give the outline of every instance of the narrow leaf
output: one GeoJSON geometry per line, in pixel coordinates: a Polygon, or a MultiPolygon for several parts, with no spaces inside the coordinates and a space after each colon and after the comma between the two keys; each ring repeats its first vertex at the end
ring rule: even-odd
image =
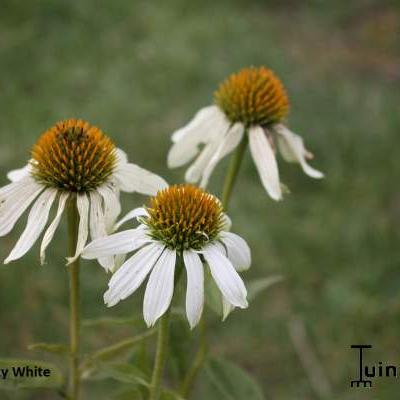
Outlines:
{"type": "Polygon", "coordinates": [[[35,343],[28,346],[29,351],[30,350],[36,351],[40,351],[53,354],[62,355],[68,355],[69,353],[69,347],[63,344],[40,343],[35,343]]]}
{"type": "Polygon", "coordinates": [[[94,365],[90,373],[86,372],[83,376],[84,379],[93,380],[113,379],[120,382],[133,384],[137,384],[148,387],[149,385],[149,377],[141,371],[141,370],[130,364],[124,363],[98,363],[94,365]]]}
{"type": "Polygon", "coordinates": [[[112,345],[98,350],[92,354],[88,356],[89,362],[95,362],[99,361],[103,362],[108,361],[112,361],[120,357],[127,356],[132,349],[143,341],[147,339],[153,335],[156,331],[153,329],[148,330],[148,331],[136,336],[132,338],[123,340],[112,345]]]}
{"type": "Polygon", "coordinates": [[[165,390],[161,393],[160,400],[185,400],[185,399],[175,392],[170,390],[165,390]]]}
{"type": "Polygon", "coordinates": [[[247,284],[248,294],[248,300],[251,301],[255,299],[261,292],[269,288],[275,284],[283,281],[284,277],[280,275],[276,275],[270,277],[257,279],[252,281],[247,284]]]}
{"type": "Polygon", "coordinates": [[[209,361],[206,370],[206,374],[214,393],[207,398],[210,400],[218,399],[219,400],[264,400],[264,396],[259,386],[247,372],[232,363],[219,359],[214,359],[209,361]]]}

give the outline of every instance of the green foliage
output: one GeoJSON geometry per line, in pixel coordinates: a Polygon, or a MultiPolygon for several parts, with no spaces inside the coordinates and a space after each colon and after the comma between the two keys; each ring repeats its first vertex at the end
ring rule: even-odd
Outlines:
{"type": "Polygon", "coordinates": [[[137,388],[132,388],[134,389],[128,389],[121,391],[120,391],[112,396],[112,400],[144,400],[145,398],[141,390],[137,388]]]}
{"type": "Polygon", "coordinates": [[[183,398],[177,393],[173,391],[169,390],[165,390],[161,393],[160,400],[186,400],[183,398]]]}
{"type": "Polygon", "coordinates": [[[37,388],[48,389],[60,389],[63,383],[63,377],[58,367],[50,363],[38,360],[20,359],[13,359],[0,359],[0,369],[8,369],[8,374],[6,379],[0,379],[0,389],[6,390],[23,389],[33,389],[37,388]],[[14,369],[20,368],[25,368],[27,367],[34,369],[36,368],[47,369],[50,371],[49,376],[41,376],[33,377],[24,375],[23,377],[14,375],[14,369]]]}
{"type": "Polygon", "coordinates": [[[136,384],[141,385],[147,387],[149,384],[149,377],[138,368],[131,363],[103,363],[99,362],[89,371],[91,372],[84,375],[84,379],[89,380],[97,380],[112,379],[121,383],[136,384]]]}
{"type": "Polygon", "coordinates": [[[239,367],[230,362],[220,359],[211,359],[206,366],[206,373],[213,390],[207,397],[210,400],[218,400],[264,400],[264,396],[260,387],[248,373],[239,367]]]}
{"type": "Polygon", "coordinates": [[[253,301],[256,297],[267,289],[276,284],[277,283],[282,282],[284,278],[283,277],[279,275],[269,277],[265,278],[259,278],[251,281],[247,284],[248,296],[248,300],[249,302],[253,301]]]}
{"type": "Polygon", "coordinates": [[[87,355],[85,360],[83,369],[90,368],[94,364],[101,362],[109,362],[114,361],[121,358],[127,358],[135,347],[136,347],[156,333],[156,329],[151,329],[143,333],[135,336],[131,338],[125,339],[111,345],[98,350],[91,354],[87,355]]]}
{"type": "Polygon", "coordinates": [[[62,356],[66,356],[69,354],[69,350],[68,346],[63,344],[41,343],[35,343],[28,346],[29,351],[30,350],[43,352],[62,356]]]}

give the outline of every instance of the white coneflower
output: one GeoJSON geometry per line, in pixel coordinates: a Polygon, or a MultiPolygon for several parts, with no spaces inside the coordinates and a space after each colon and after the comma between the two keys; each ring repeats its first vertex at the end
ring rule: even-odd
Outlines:
{"type": "MultiPolygon", "coordinates": [[[[45,251],[52,239],[68,202],[75,201],[79,216],[79,230],[75,255],[68,260],[72,262],[79,256],[87,241],[89,233],[93,240],[109,233],[120,211],[119,191],[136,192],[152,195],[168,185],[163,179],[133,164],[128,163],[126,154],[114,146],[110,139],[97,128],[82,120],[71,119],[59,122],[43,134],[34,146],[32,152],[32,158],[24,168],[10,172],[7,177],[13,182],[0,189],[0,237],[8,234],[26,209],[33,203],[28,218],[26,227],[5,263],[21,258],[33,245],[46,227],[52,205],[58,197],[58,207],[55,217],[45,232],[41,245],[40,253],[41,263],[45,262],[45,251]]],[[[99,260],[105,269],[111,269],[114,260],[109,257],[99,260]]]]}
{"type": "Polygon", "coordinates": [[[282,199],[282,193],[276,159],[276,143],[285,161],[299,163],[306,174],[314,178],[322,178],[323,174],[308,165],[307,160],[313,158],[312,154],[305,149],[302,138],[289,130],[282,122],[289,109],[289,100],[281,82],[272,71],[264,67],[257,68],[253,67],[243,69],[238,73],[232,75],[221,84],[215,95],[215,105],[202,108],[187,125],[173,133],[172,138],[173,144],[168,155],[168,164],[170,168],[182,166],[198,156],[186,173],[185,179],[189,182],[200,182],[201,187],[205,187],[212,172],[219,161],[237,147],[247,131],[252,156],[264,187],[273,199],[278,200],[282,199]]]}
{"type": "Polygon", "coordinates": [[[128,230],[95,240],[86,247],[82,253],[83,258],[91,259],[135,252],[113,275],[108,285],[108,289],[104,296],[107,306],[113,306],[136,291],[145,279],[150,274],[145,293],[143,310],[145,322],[151,327],[169,308],[174,290],[174,278],[178,268],[184,268],[177,260],[183,261],[187,276],[186,311],[189,323],[192,328],[200,321],[204,300],[204,263],[208,265],[212,276],[222,295],[224,318],[234,307],[247,308],[247,292],[244,284],[237,271],[249,268],[251,260],[249,247],[241,237],[228,231],[229,220],[223,212],[221,204],[217,198],[192,185],[175,185],[158,192],[151,200],[149,207],[133,210],[118,225],[130,218],[139,217],[140,225],[135,229],[128,230]]]}

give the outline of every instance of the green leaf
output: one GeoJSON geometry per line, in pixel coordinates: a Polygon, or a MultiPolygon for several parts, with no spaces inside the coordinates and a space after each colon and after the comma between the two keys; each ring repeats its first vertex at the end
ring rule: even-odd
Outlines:
{"type": "Polygon", "coordinates": [[[232,363],[219,359],[213,359],[208,362],[206,369],[206,374],[215,394],[215,397],[211,396],[207,399],[212,400],[216,399],[221,400],[265,400],[264,396],[259,386],[251,376],[245,371],[232,363]]]}
{"type": "Polygon", "coordinates": [[[54,365],[50,363],[38,360],[8,359],[0,359],[0,369],[7,372],[5,379],[0,379],[0,389],[9,390],[32,388],[60,388],[63,383],[63,377],[59,369],[54,365]],[[39,375],[39,369],[41,369],[40,376],[28,376],[27,369],[28,368],[32,371],[36,371],[35,375],[39,375]],[[48,376],[44,376],[45,372],[48,376]]]}
{"type": "Polygon", "coordinates": [[[82,378],[89,380],[94,380],[113,379],[120,382],[134,384],[138,384],[144,386],[149,386],[149,377],[145,374],[139,369],[133,365],[125,363],[96,363],[90,371],[86,371],[82,378]]]}
{"type": "Polygon", "coordinates": [[[121,391],[112,396],[113,400],[144,400],[145,398],[143,394],[140,390],[141,389],[130,389],[128,390],[121,391]]]}
{"type": "Polygon", "coordinates": [[[161,393],[160,400],[185,400],[185,399],[175,392],[170,390],[165,390],[161,393]]]}
{"type": "Polygon", "coordinates": [[[283,281],[284,277],[280,275],[276,275],[270,277],[257,279],[250,282],[246,285],[248,290],[248,300],[249,302],[253,300],[263,291],[269,288],[275,284],[283,281]]]}
{"type": "Polygon", "coordinates": [[[40,343],[35,343],[28,346],[28,350],[39,351],[59,355],[68,355],[69,353],[69,347],[63,344],[40,343]]]}
{"type": "Polygon", "coordinates": [[[105,318],[87,319],[82,322],[82,326],[90,328],[94,327],[96,328],[106,326],[110,326],[127,325],[132,325],[134,326],[142,323],[142,318],[140,317],[131,318],[126,318],[120,317],[122,318],[105,318]]]}
{"type": "Polygon", "coordinates": [[[87,356],[86,366],[96,362],[114,361],[119,358],[128,356],[132,349],[143,341],[147,339],[153,335],[157,330],[151,329],[143,333],[132,338],[123,340],[112,345],[98,350],[95,352],[87,356]]]}

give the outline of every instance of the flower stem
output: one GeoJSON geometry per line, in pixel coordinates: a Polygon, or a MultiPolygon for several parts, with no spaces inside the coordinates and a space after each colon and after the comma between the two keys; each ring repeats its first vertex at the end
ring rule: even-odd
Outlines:
{"type": "MultiPolygon", "coordinates": [[[[80,293],[79,270],[79,258],[68,266],[70,282],[69,286],[70,294],[70,353],[69,400],[79,400],[80,380],[79,364],[80,358],[79,352],[80,348],[80,293]]],[[[68,254],[71,258],[75,254],[78,232],[78,213],[75,198],[69,202],[68,209],[68,254]]]]}
{"type": "Polygon", "coordinates": [[[188,398],[194,382],[196,378],[198,373],[202,367],[208,350],[208,345],[206,333],[206,325],[205,318],[202,318],[199,323],[200,331],[200,343],[199,347],[192,364],[181,385],[180,389],[180,393],[183,398],[188,398]]]}
{"type": "Polygon", "coordinates": [[[223,188],[222,199],[222,203],[225,210],[227,210],[232,191],[240,168],[247,145],[248,141],[246,130],[243,137],[243,138],[239,145],[233,154],[231,158],[230,162],[225,179],[223,188]]]}
{"type": "Polygon", "coordinates": [[[161,318],[159,322],[158,331],[157,347],[153,371],[152,378],[149,391],[149,400],[159,400],[161,389],[161,384],[166,357],[167,353],[167,349],[169,330],[170,308],[161,318]]]}

